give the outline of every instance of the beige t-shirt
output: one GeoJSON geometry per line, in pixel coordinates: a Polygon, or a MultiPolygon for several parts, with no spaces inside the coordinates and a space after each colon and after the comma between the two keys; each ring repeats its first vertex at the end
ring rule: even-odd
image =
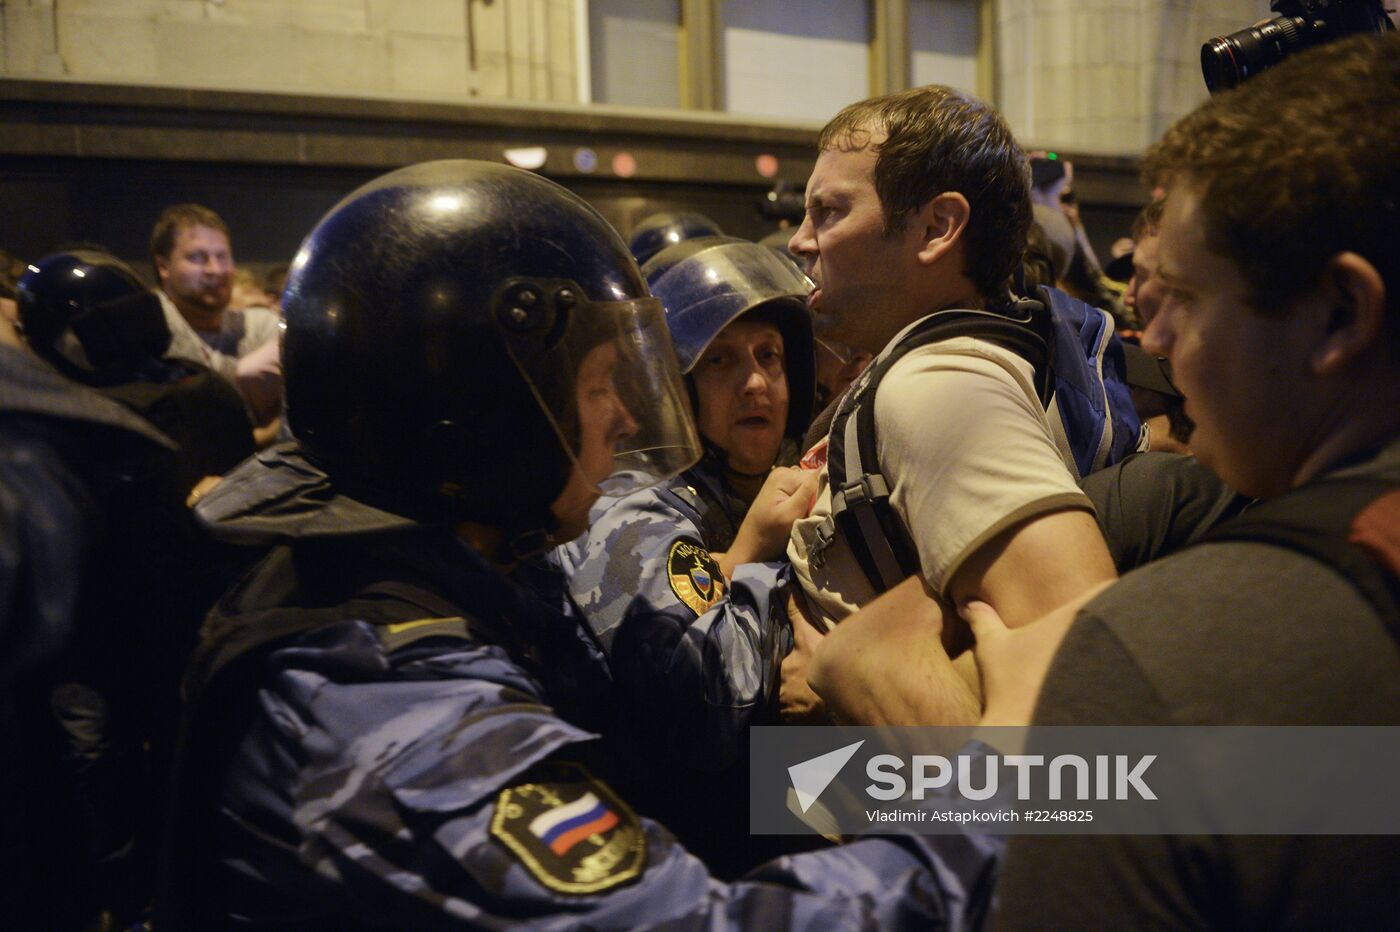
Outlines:
{"type": "MultiPolygon", "coordinates": [[[[986,542],[1005,529],[1028,518],[1068,508],[1093,508],[1078,488],[1037,398],[1032,365],[1012,352],[972,337],[959,337],[912,350],[884,376],[876,396],[877,445],[881,470],[891,490],[891,503],[914,539],[925,579],[941,595],[957,569],[986,542]]],[[[831,500],[824,451],[814,451],[805,462],[821,462],[817,499],[809,516],[794,523],[787,555],[815,611],[830,623],[840,620],[876,596],[841,534],[827,547],[819,566],[809,558],[818,529],[831,510],[831,500]]]]}

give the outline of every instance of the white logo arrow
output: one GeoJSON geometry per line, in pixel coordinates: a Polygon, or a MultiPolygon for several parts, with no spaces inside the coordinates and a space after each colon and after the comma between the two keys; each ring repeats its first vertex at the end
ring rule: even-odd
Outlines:
{"type": "Polygon", "coordinates": [[[863,744],[864,739],[849,745],[789,767],[789,775],[801,809],[805,813],[835,778],[863,744]]]}

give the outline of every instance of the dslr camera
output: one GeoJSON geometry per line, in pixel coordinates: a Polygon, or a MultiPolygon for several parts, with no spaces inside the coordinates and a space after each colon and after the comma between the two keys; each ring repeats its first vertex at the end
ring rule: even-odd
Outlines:
{"type": "Polygon", "coordinates": [[[1201,59],[1205,83],[1212,93],[1234,87],[1249,77],[1275,64],[1296,51],[1355,33],[1388,31],[1395,28],[1380,0],[1274,0],[1269,7],[1278,16],[1225,36],[1214,37],[1202,46],[1201,59]]]}

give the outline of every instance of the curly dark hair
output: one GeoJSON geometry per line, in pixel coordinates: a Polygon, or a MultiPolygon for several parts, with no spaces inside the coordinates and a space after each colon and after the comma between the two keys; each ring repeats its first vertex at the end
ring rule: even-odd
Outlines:
{"type": "Polygon", "coordinates": [[[1199,193],[1209,248],[1232,260],[1248,283],[1255,311],[1266,314],[1285,312],[1296,296],[1314,289],[1328,259],[1344,251],[1356,252],[1375,266],[1385,283],[1392,330],[1400,325],[1400,165],[1400,134],[1395,127],[1400,108],[1400,33],[1353,36],[1303,52],[1213,98],[1174,125],[1144,158],[1143,176],[1149,185],[1185,186],[1199,193]]]}
{"type": "Polygon", "coordinates": [[[870,99],[847,106],[826,125],[819,138],[819,149],[858,150],[874,145],[878,151],[873,179],[885,216],[885,231],[888,236],[904,228],[910,215],[941,193],[960,192],[972,207],[966,233],[966,273],[985,298],[1001,297],[1024,252],[1031,216],[1028,161],[1004,120],[993,107],[959,90],[941,85],[930,85],[870,99]]]}

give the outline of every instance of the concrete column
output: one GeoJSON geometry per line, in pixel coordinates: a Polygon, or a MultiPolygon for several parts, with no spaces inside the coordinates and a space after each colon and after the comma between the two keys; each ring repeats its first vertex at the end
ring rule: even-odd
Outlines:
{"type": "Polygon", "coordinates": [[[723,88],[722,38],[719,11],[719,0],[681,0],[681,88],[682,106],[689,109],[722,110],[724,97],[723,88]]]}
{"type": "Polygon", "coordinates": [[[872,0],[872,41],[870,63],[870,89],[872,97],[907,89],[910,85],[910,56],[908,0],[872,0]]]}
{"type": "Polygon", "coordinates": [[[1084,153],[1139,154],[1178,118],[1191,110],[1208,95],[1199,68],[1199,46],[1212,36],[1240,29],[1269,13],[1265,0],[1028,0],[995,0],[997,100],[1020,138],[1027,144],[1084,153]]]}

